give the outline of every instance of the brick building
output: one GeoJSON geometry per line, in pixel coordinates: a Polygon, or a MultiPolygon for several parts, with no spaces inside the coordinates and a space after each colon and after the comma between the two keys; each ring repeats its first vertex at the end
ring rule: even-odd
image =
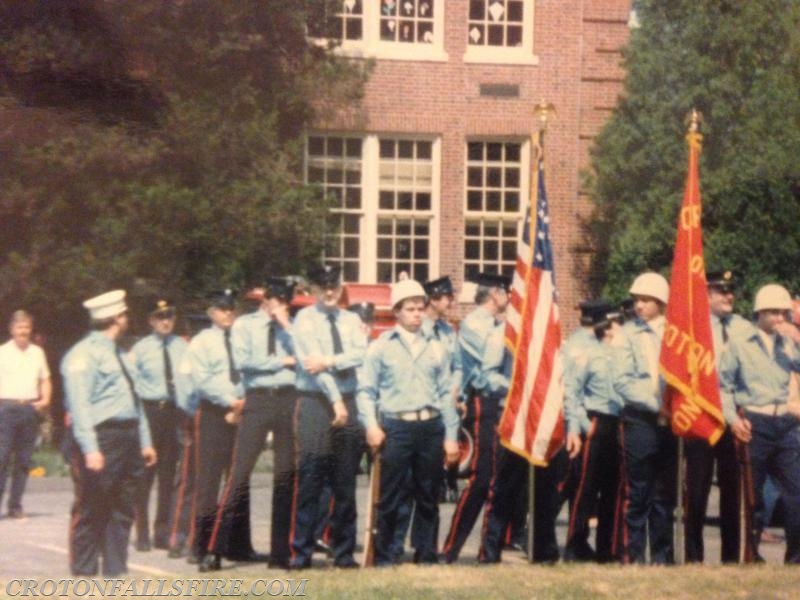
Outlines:
{"type": "Polygon", "coordinates": [[[471,272],[480,270],[512,272],[519,229],[530,193],[531,135],[536,129],[534,106],[544,99],[555,106],[557,113],[549,122],[546,143],[546,165],[559,301],[567,331],[577,324],[573,308],[584,293],[589,249],[582,236],[578,217],[588,215],[589,205],[580,187],[580,171],[587,166],[589,144],[616,103],[623,77],[620,52],[628,37],[631,0],[342,0],[340,12],[333,16],[333,34],[342,41],[340,53],[375,60],[360,107],[350,107],[315,124],[306,145],[306,178],[321,185],[337,199],[333,213],[341,220],[341,233],[329,244],[328,259],[342,263],[346,281],[366,283],[393,281],[401,270],[420,280],[449,274],[459,286],[471,272]]]}

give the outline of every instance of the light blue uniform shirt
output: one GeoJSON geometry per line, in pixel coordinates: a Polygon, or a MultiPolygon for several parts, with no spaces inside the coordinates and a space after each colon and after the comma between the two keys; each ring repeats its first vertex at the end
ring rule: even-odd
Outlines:
{"type": "Polygon", "coordinates": [[[598,341],[591,327],[580,327],[571,334],[561,346],[564,388],[565,394],[564,410],[568,433],[577,433],[588,431],[590,423],[585,410],[582,406],[582,385],[579,380],[587,364],[589,351],[598,341]]]}
{"type": "Polygon", "coordinates": [[[770,356],[756,326],[749,323],[748,329],[743,328],[734,336],[730,337],[721,359],[720,376],[723,409],[723,413],[729,424],[736,420],[736,407],[779,405],[785,404],[788,400],[791,371],[800,372],[800,347],[791,340],[780,335],[775,336],[774,356],[770,356]]]}
{"type": "Polygon", "coordinates": [[[508,386],[508,378],[504,372],[502,351],[503,345],[502,333],[505,324],[496,322],[495,318],[485,307],[481,306],[474,310],[462,321],[459,333],[459,344],[462,367],[462,394],[469,394],[470,389],[486,397],[500,397],[506,394],[508,386]],[[496,328],[501,327],[500,343],[498,343],[496,328]],[[491,346],[487,343],[494,332],[494,341],[491,346]]]}
{"type": "MultiPolygon", "coordinates": [[[[116,343],[102,332],[93,331],[73,346],[63,358],[61,364],[67,410],[71,418],[73,435],[84,454],[99,451],[95,426],[109,420],[138,420],[141,448],[152,447],[148,423],[143,412],[138,410],[131,389],[118,360],[116,343]]],[[[135,368],[129,357],[120,351],[120,355],[130,376],[135,377],[135,368]]]]}
{"type": "MultiPolygon", "coordinates": [[[[659,373],[659,363],[661,336],[653,329],[652,325],[637,318],[624,324],[619,347],[615,347],[616,359],[614,363],[614,387],[626,406],[657,414],[661,409],[664,387],[664,382],[659,373]]],[[[663,322],[663,316],[658,318],[663,322]]]]}
{"type": "Polygon", "coordinates": [[[423,320],[422,327],[422,331],[427,335],[432,336],[440,341],[451,356],[452,385],[454,389],[460,389],[462,374],[461,356],[458,345],[458,336],[452,325],[443,319],[432,319],[426,316],[423,320]]]}
{"type": "Polygon", "coordinates": [[[186,396],[192,392],[191,380],[182,371],[180,366],[188,346],[187,342],[180,337],[172,334],[163,338],[153,332],[142,339],[133,346],[131,353],[136,369],[137,389],[143,401],[154,401],[167,400],[169,395],[166,380],[164,354],[164,341],[165,339],[172,369],[173,382],[175,389],[175,401],[177,406],[185,406],[187,402],[186,396]]]}
{"type": "Polygon", "coordinates": [[[319,303],[305,308],[298,312],[293,327],[293,335],[297,362],[296,369],[297,376],[296,385],[298,391],[322,393],[333,403],[342,399],[342,394],[356,392],[358,383],[355,369],[361,366],[367,346],[367,340],[361,320],[355,313],[339,309],[334,309],[336,323],[342,343],[343,352],[334,354],[330,323],[327,318],[328,312],[319,303]],[[303,360],[311,355],[320,355],[334,358],[334,366],[313,376],[302,368],[303,360]]]}
{"type": "Polygon", "coordinates": [[[264,310],[260,310],[238,317],[232,328],[232,344],[235,363],[242,375],[242,382],[245,389],[262,388],[275,388],[285,386],[295,386],[295,369],[284,366],[283,361],[294,354],[294,347],[291,333],[275,322],[275,355],[268,356],[268,335],[271,318],[264,310]]]}
{"type": "Polygon", "coordinates": [[[198,333],[190,342],[186,354],[193,383],[198,396],[197,400],[204,399],[223,408],[229,408],[234,400],[243,398],[244,392],[241,383],[233,384],[230,378],[228,354],[225,347],[224,330],[219,327],[213,325],[198,333]]]}
{"type": "Polygon", "coordinates": [[[452,359],[444,344],[430,335],[419,331],[420,338],[416,356],[409,347],[397,327],[383,333],[368,349],[360,372],[357,399],[360,420],[366,428],[378,425],[379,414],[390,416],[396,413],[431,408],[440,410],[445,427],[445,441],[457,441],[459,421],[452,394],[452,359]]]}
{"type": "Polygon", "coordinates": [[[608,344],[600,342],[592,333],[593,343],[584,347],[584,354],[575,373],[574,384],[565,391],[569,394],[565,399],[565,416],[569,433],[587,432],[589,420],[588,413],[590,411],[612,416],[618,416],[622,408],[622,400],[614,389],[613,366],[616,356],[615,349],[608,344]]]}

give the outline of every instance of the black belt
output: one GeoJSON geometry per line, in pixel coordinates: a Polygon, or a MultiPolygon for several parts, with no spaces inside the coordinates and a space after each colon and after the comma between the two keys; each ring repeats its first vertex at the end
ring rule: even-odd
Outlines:
{"type": "Polygon", "coordinates": [[[659,414],[654,412],[629,406],[625,406],[622,410],[622,418],[643,421],[658,426],[659,414]]]}
{"type": "Polygon", "coordinates": [[[297,389],[291,385],[283,385],[285,386],[269,387],[254,387],[247,390],[249,392],[257,392],[269,394],[271,395],[288,393],[297,389]]]}
{"type": "Polygon", "coordinates": [[[109,419],[96,425],[95,428],[97,431],[114,430],[125,430],[139,427],[139,423],[137,419],[109,419]]]}
{"type": "Polygon", "coordinates": [[[0,404],[4,404],[16,406],[22,406],[31,404],[37,401],[39,399],[0,399],[0,404]]]}
{"type": "Polygon", "coordinates": [[[143,405],[147,406],[148,404],[152,406],[157,406],[160,410],[168,407],[175,407],[175,403],[168,399],[142,399],[143,405]]]}

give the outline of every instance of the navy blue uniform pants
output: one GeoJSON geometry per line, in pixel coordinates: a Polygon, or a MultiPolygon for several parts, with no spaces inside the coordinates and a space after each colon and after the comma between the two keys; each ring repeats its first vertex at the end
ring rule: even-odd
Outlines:
{"type": "Polygon", "coordinates": [[[793,415],[771,416],[748,412],[745,414],[752,426],[752,439],[749,444],[752,478],[756,502],[754,546],[757,550],[761,532],[767,524],[760,521],[763,505],[763,485],[768,474],[774,478],[781,492],[784,505],[784,511],[786,542],[785,563],[800,563],[800,424],[793,415]]]}
{"type": "Polygon", "coordinates": [[[224,475],[229,475],[237,427],[226,422],[224,417],[228,410],[203,400],[196,417],[196,488],[194,506],[194,552],[200,560],[207,553],[217,553],[230,558],[248,555],[253,551],[251,543],[249,511],[249,489],[237,498],[236,517],[232,526],[234,532],[229,537],[230,544],[224,548],[211,546],[212,534],[217,514],[220,486],[224,475]]]}
{"type": "Polygon", "coordinates": [[[27,480],[39,428],[38,418],[32,405],[0,400],[0,499],[1,501],[10,469],[11,483],[7,504],[9,511],[22,509],[21,503],[27,480]]]}
{"type": "Polygon", "coordinates": [[[157,548],[168,548],[171,528],[172,499],[176,468],[179,450],[178,411],[174,403],[167,401],[142,401],[150,429],[152,442],[157,454],[157,463],[145,469],[137,495],[135,524],[137,539],[140,543],[150,541],[149,521],[149,499],[154,480],[158,478],[156,516],[154,524],[154,543],[157,548]]]}
{"type": "Polygon", "coordinates": [[[466,420],[472,423],[472,433],[475,446],[471,468],[472,472],[458,500],[443,550],[446,562],[451,563],[457,559],[464,544],[469,536],[488,497],[490,487],[494,474],[497,446],[498,448],[497,436],[495,429],[500,413],[497,400],[475,396],[468,404],[466,420]]]}
{"type": "Polygon", "coordinates": [[[73,506],[69,540],[71,573],[78,576],[95,576],[98,572],[99,557],[102,557],[102,571],[104,576],[116,577],[127,573],[127,557],[129,537],[134,517],[134,504],[138,485],[144,469],[137,420],[126,421],[106,421],[96,427],[99,450],[104,455],[105,465],[101,471],[91,471],[86,468],[84,456],[75,442],[73,447],[71,464],[75,490],[75,500],[73,506]]]}
{"type": "Polygon", "coordinates": [[[169,543],[170,549],[180,553],[187,547],[191,547],[192,515],[192,506],[195,490],[196,462],[195,439],[195,418],[179,410],[179,454],[177,470],[174,482],[171,528],[169,543]]]}
{"type": "Polygon", "coordinates": [[[706,440],[696,439],[685,440],[686,477],[685,552],[686,562],[704,562],[704,552],[703,529],[705,524],[709,495],[716,463],[716,471],[719,488],[719,518],[721,541],[721,562],[726,563],[737,563],[739,559],[740,534],[739,529],[739,469],[733,435],[728,427],[713,448],[706,440]]]}
{"type": "Polygon", "coordinates": [[[612,548],[614,536],[617,506],[617,498],[619,474],[619,446],[618,439],[619,419],[614,416],[599,413],[589,412],[590,427],[585,437],[579,460],[579,475],[574,497],[571,506],[565,554],[567,558],[584,559],[589,557],[587,542],[589,531],[588,521],[595,506],[597,510],[598,525],[596,533],[595,554],[597,561],[608,562],[615,558],[612,548]]]}
{"type": "Polygon", "coordinates": [[[409,422],[393,419],[385,419],[383,424],[386,440],[381,456],[380,498],[378,510],[375,560],[378,565],[389,565],[398,561],[395,545],[396,530],[399,525],[398,514],[408,503],[408,493],[411,488],[415,505],[414,518],[416,524],[414,563],[437,563],[438,505],[438,496],[442,478],[444,428],[440,417],[426,421],[409,422]],[[407,482],[410,473],[411,485],[407,482]]]}
{"type": "MultiPolygon", "coordinates": [[[[245,404],[236,437],[232,475],[226,484],[210,544],[216,553],[223,555],[232,542],[233,526],[237,518],[236,510],[242,505],[241,499],[248,491],[250,477],[265,444],[268,431],[272,431],[274,452],[271,527],[270,563],[277,566],[288,566],[290,554],[289,549],[289,535],[294,477],[294,441],[293,420],[296,393],[294,387],[284,387],[275,389],[258,388],[247,391],[245,404]]],[[[237,515],[241,520],[244,515],[237,515]]]]}
{"type": "MultiPolygon", "coordinates": [[[[526,459],[500,445],[497,452],[496,474],[491,484],[491,489],[485,513],[478,559],[482,563],[495,563],[500,562],[508,528],[519,512],[519,495],[527,496],[530,465],[526,459]]],[[[548,467],[534,467],[534,562],[555,562],[560,558],[556,536],[556,519],[562,501],[558,488],[559,482],[563,480],[567,466],[566,453],[562,452],[553,457],[548,467]]]]}
{"type": "Polygon", "coordinates": [[[326,481],[330,481],[332,491],[333,507],[329,519],[331,549],[335,564],[347,564],[353,561],[356,535],[356,479],[359,463],[364,446],[364,430],[358,423],[354,394],[344,394],[343,398],[348,412],[348,421],[343,427],[331,427],[334,416],[332,405],[324,394],[300,392],[295,419],[298,454],[294,496],[293,517],[290,534],[291,552],[291,566],[298,568],[310,566],[316,543],[316,535],[323,487],[326,481]]]}
{"type": "Polygon", "coordinates": [[[623,562],[645,564],[648,538],[651,564],[670,564],[674,562],[673,541],[673,515],[676,501],[677,471],[677,442],[668,425],[658,425],[657,414],[625,407],[621,425],[625,481],[625,502],[624,506],[625,526],[623,537],[623,562]]]}

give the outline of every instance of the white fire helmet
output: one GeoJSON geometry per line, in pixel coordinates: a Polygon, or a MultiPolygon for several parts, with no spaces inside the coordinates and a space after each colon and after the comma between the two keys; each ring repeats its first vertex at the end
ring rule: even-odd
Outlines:
{"type": "Polygon", "coordinates": [[[769,309],[782,310],[792,310],[792,304],[791,297],[787,289],[780,285],[776,284],[767,284],[759,289],[755,297],[754,310],[756,312],[769,309]]]}
{"type": "Polygon", "coordinates": [[[425,298],[426,296],[425,292],[421,284],[415,280],[411,279],[405,279],[392,284],[391,289],[390,300],[392,307],[396,307],[401,302],[409,298],[420,297],[425,298]]]}
{"type": "Polygon", "coordinates": [[[655,298],[665,304],[668,304],[669,292],[669,285],[666,279],[660,274],[653,272],[646,272],[639,275],[634,281],[629,290],[630,295],[647,296],[655,298]]]}

